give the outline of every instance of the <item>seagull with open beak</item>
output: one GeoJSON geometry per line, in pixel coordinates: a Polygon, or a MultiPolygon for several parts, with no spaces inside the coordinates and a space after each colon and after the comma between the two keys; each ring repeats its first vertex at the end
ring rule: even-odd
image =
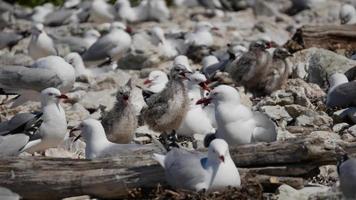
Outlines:
{"type": "Polygon", "coordinates": [[[229,145],[233,145],[246,144],[254,142],[271,142],[276,140],[277,136],[277,132],[273,121],[266,116],[266,115],[259,112],[254,112],[241,103],[238,91],[233,87],[225,85],[220,85],[212,90],[207,98],[200,99],[197,103],[206,105],[213,103],[215,107],[215,114],[217,125],[217,129],[216,138],[220,138],[226,140],[229,145]]]}

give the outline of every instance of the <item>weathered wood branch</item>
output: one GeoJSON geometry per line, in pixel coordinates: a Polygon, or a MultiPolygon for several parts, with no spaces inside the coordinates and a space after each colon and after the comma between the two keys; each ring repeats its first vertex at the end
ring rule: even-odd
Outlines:
{"type": "MultiPolygon", "coordinates": [[[[3,158],[0,162],[0,186],[6,187],[29,199],[41,199],[50,197],[53,199],[86,194],[89,195],[102,198],[117,198],[127,195],[129,189],[140,187],[143,188],[150,188],[154,187],[159,183],[165,185],[165,181],[163,169],[147,154],[138,154],[140,155],[122,156],[118,157],[93,160],[81,160],[57,158],[28,157],[22,158],[3,158]]],[[[347,143],[341,142],[330,143],[319,138],[310,138],[308,139],[299,139],[281,142],[283,141],[268,144],[264,143],[240,146],[231,149],[232,156],[237,166],[247,168],[248,173],[252,172],[264,174],[266,175],[257,175],[257,179],[265,186],[277,186],[283,183],[289,184],[295,187],[302,187],[304,179],[285,177],[283,176],[298,175],[288,171],[293,171],[291,167],[306,165],[310,166],[299,174],[304,174],[324,164],[336,164],[336,157],[341,153],[337,150],[342,147],[347,151],[352,153],[356,153],[356,143],[347,143]],[[278,172],[279,167],[280,175],[278,172]]],[[[241,175],[246,174],[246,170],[241,169],[241,175]]]]}
{"type": "Polygon", "coordinates": [[[290,41],[285,46],[292,52],[298,51],[302,49],[313,47],[325,48],[326,49],[335,50],[340,49],[351,50],[356,48],[356,26],[352,25],[332,25],[314,26],[306,25],[297,30],[297,31],[290,41]]]}

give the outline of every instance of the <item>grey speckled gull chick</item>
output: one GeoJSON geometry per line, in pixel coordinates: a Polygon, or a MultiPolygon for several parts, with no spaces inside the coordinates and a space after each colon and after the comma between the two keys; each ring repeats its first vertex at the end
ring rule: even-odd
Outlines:
{"type": "Polygon", "coordinates": [[[44,29],[44,28],[43,24],[37,24],[32,27],[32,35],[28,48],[28,52],[31,57],[35,60],[39,59],[40,58],[52,55],[58,55],[58,51],[55,47],[53,40],[48,36],[44,29]]]}
{"type": "Polygon", "coordinates": [[[186,89],[182,79],[185,79],[185,73],[189,73],[184,67],[178,66],[174,66],[171,71],[171,80],[167,84],[165,89],[159,93],[153,95],[147,99],[147,107],[143,108],[142,113],[143,117],[145,121],[152,130],[159,132],[163,132],[162,135],[163,136],[170,132],[174,132],[174,130],[178,129],[182,121],[188,110],[189,106],[189,101],[186,89]]]}
{"type": "Polygon", "coordinates": [[[85,119],[79,126],[79,128],[75,128],[70,131],[72,132],[76,130],[81,130],[81,134],[75,140],[79,139],[79,137],[83,137],[84,141],[86,144],[85,151],[85,155],[87,159],[91,159],[99,157],[111,157],[117,155],[131,155],[137,151],[138,152],[143,153],[142,150],[147,151],[147,153],[159,152],[157,148],[152,145],[127,144],[118,144],[110,142],[106,137],[104,129],[99,121],[94,119],[85,119]]]}
{"type": "Polygon", "coordinates": [[[355,191],[356,185],[356,159],[352,158],[350,158],[346,155],[343,155],[343,159],[339,161],[338,166],[338,171],[340,182],[340,188],[346,200],[351,200],[356,199],[356,189],[355,191]]]}
{"type": "Polygon", "coordinates": [[[264,89],[263,93],[266,94],[270,94],[275,91],[281,88],[286,84],[288,77],[290,73],[290,69],[286,60],[286,58],[292,56],[286,49],[282,48],[276,48],[273,54],[272,62],[270,67],[268,67],[268,71],[266,74],[266,76],[262,77],[262,78],[261,82],[265,83],[264,85],[264,89]]]}
{"type": "Polygon", "coordinates": [[[238,59],[232,63],[228,68],[228,72],[233,80],[238,84],[243,86],[249,90],[255,92],[260,90],[264,88],[264,84],[261,84],[260,79],[264,77],[268,71],[268,68],[272,59],[271,55],[266,50],[269,46],[268,42],[262,41],[258,41],[250,43],[249,51],[245,53],[238,59]]]}
{"type": "Polygon", "coordinates": [[[233,145],[246,144],[256,142],[271,142],[276,140],[277,136],[277,132],[274,124],[272,120],[262,113],[258,112],[253,112],[247,107],[241,104],[239,94],[235,88],[225,85],[220,85],[212,90],[208,97],[198,101],[197,104],[209,104],[211,101],[215,106],[215,115],[218,129],[215,137],[225,139],[229,145],[233,145]]]}
{"type": "Polygon", "coordinates": [[[134,108],[131,101],[131,93],[132,89],[131,78],[127,84],[119,88],[116,95],[116,102],[113,108],[107,113],[103,113],[102,124],[109,140],[116,143],[130,143],[134,137],[135,131],[137,127],[137,119],[134,108]]]}
{"type": "Polygon", "coordinates": [[[336,73],[332,75],[328,78],[330,86],[327,96],[326,103],[327,107],[333,107],[344,108],[356,105],[356,81],[353,81],[349,82],[347,78],[344,74],[340,73],[336,73]]]}
{"type": "Polygon", "coordinates": [[[207,156],[199,152],[189,152],[185,150],[175,148],[168,152],[167,155],[154,154],[154,159],[158,161],[165,170],[166,179],[170,185],[177,188],[181,188],[195,191],[199,191],[203,190],[212,191],[224,189],[228,186],[236,187],[240,186],[240,175],[230,155],[228,145],[223,139],[217,139],[210,143],[207,156]]]}

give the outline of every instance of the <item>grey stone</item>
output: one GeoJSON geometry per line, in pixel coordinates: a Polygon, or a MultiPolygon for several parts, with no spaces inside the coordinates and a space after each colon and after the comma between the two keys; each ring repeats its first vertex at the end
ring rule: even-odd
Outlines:
{"type": "Polygon", "coordinates": [[[338,133],[350,127],[351,126],[347,123],[337,123],[339,124],[335,124],[332,129],[334,133],[335,132],[338,133]]]}
{"type": "Polygon", "coordinates": [[[311,48],[300,51],[294,54],[293,58],[291,58],[291,62],[293,65],[294,72],[293,75],[294,77],[301,78],[308,81],[308,82],[315,83],[322,87],[326,86],[327,76],[332,74],[336,72],[344,73],[356,65],[356,61],[350,60],[344,56],[340,55],[328,50],[317,48],[311,48]]]}

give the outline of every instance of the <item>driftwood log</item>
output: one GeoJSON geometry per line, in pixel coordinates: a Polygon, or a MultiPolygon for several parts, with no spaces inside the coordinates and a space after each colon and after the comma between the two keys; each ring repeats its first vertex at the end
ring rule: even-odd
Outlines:
{"type": "MultiPolygon", "coordinates": [[[[155,161],[151,159],[151,155],[139,154],[141,155],[123,156],[119,157],[88,160],[57,158],[34,157],[16,158],[3,158],[0,162],[0,186],[6,187],[21,195],[27,199],[57,199],[71,196],[88,195],[103,198],[115,198],[127,196],[129,190],[135,188],[150,188],[155,187],[158,183],[165,185],[164,171],[155,161]]],[[[356,153],[356,143],[351,143],[337,142],[331,143],[318,138],[310,138],[306,139],[299,139],[288,141],[281,141],[267,144],[265,143],[236,147],[231,149],[232,156],[238,167],[249,168],[240,170],[242,176],[248,172],[260,173],[255,177],[263,186],[280,185],[284,183],[292,185],[294,187],[299,188],[303,186],[303,179],[288,177],[290,175],[305,175],[309,171],[326,164],[335,164],[337,156],[341,153],[338,149],[343,148],[347,151],[352,153],[356,153]],[[299,173],[291,172],[299,167],[301,171],[299,173]]]]}
{"type": "Polygon", "coordinates": [[[313,47],[317,47],[332,50],[344,49],[345,50],[352,50],[356,48],[356,25],[330,25],[316,26],[306,25],[297,30],[295,34],[290,41],[289,40],[285,46],[292,52],[295,52],[303,49],[313,47]]]}

